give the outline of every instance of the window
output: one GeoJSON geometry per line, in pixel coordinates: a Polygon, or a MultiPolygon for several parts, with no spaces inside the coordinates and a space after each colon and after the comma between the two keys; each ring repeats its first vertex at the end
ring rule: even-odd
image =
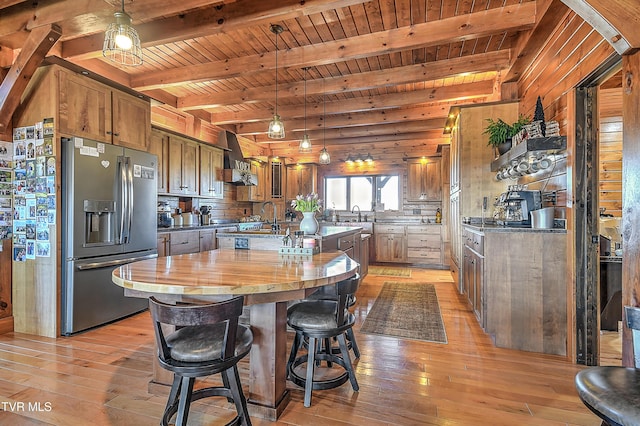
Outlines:
{"type": "Polygon", "coordinates": [[[383,209],[388,210],[399,210],[400,198],[399,177],[396,175],[378,175],[370,176],[327,177],[325,180],[325,207],[330,209],[345,210],[351,211],[356,205],[364,211],[379,210],[383,209]]]}

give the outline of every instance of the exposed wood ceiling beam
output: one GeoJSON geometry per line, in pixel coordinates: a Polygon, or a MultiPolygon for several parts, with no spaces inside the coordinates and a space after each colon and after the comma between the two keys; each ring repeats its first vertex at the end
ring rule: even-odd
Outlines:
{"type": "MultiPolygon", "coordinates": [[[[374,110],[395,108],[430,102],[452,101],[458,99],[469,99],[475,97],[491,97],[493,93],[493,81],[481,81],[481,82],[442,87],[424,90],[365,97],[326,103],[326,113],[330,115],[374,110]]],[[[265,109],[260,111],[226,112],[212,113],[211,118],[213,123],[220,124],[247,123],[261,120],[266,121],[271,119],[271,112],[265,109]]],[[[302,108],[296,107],[279,107],[279,113],[285,121],[290,117],[301,117],[302,108]]],[[[310,115],[322,114],[321,105],[314,105],[307,108],[310,115]]]]}
{"type": "MultiPolygon", "coordinates": [[[[333,41],[290,49],[278,53],[280,67],[298,67],[324,65],[344,61],[365,58],[371,56],[399,52],[409,49],[431,46],[487,36],[503,31],[515,31],[529,29],[535,24],[535,1],[514,5],[430,22],[333,41]]],[[[231,78],[275,68],[275,51],[253,55],[153,72],[149,72],[132,77],[132,87],[137,90],[144,90],[204,81],[231,78]]]]}
{"type": "Polygon", "coordinates": [[[62,33],[61,29],[57,26],[53,25],[49,25],[32,30],[24,46],[4,79],[0,85],[0,133],[6,132],[12,118],[14,112],[20,101],[23,92],[37,68],[41,63],[47,53],[60,37],[62,33]]]}
{"type": "MultiPolygon", "coordinates": [[[[447,137],[443,135],[442,128],[418,132],[402,132],[390,134],[372,135],[335,139],[328,134],[325,142],[327,146],[356,145],[361,146],[367,144],[373,144],[387,142],[397,142],[409,140],[414,140],[418,141],[434,139],[443,139],[447,137]]],[[[262,144],[269,145],[269,148],[275,153],[280,149],[295,148],[296,150],[300,141],[294,139],[283,142],[271,139],[264,137],[255,138],[255,142],[262,144]]],[[[322,146],[323,142],[322,138],[313,140],[312,141],[313,146],[322,146]]]]}
{"type": "MultiPolygon", "coordinates": [[[[139,24],[134,23],[142,42],[143,48],[205,36],[224,31],[232,31],[262,24],[267,26],[269,22],[291,19],[304,15],[362,3],[369,0],[303,0],[237,0],[231,4],[191,12],[139,24]]],[[[92,34],[87,36],[76,38],[63,43],[63,57],[70,59],[85,59],[101,55],[103,39],[102,34],[92,34]]],[[[183,5],[184,1],[175,2],[181,10],[189,9],[183,5]]],[[[135,10],[131,10],[131,15],[135,20],[135,10]]],[[[162,0],[164,5],[167,0],[162,0]]]]}
{"type": "MultiPolygon", "coordinates": [[[[329,94],[365,90],[411,83],[429,81],[471,73],[477,73],[502,70],[509,66],[511,57],[510,50],[506,49],[499,51],[427,63],[376,71],[365,72],[352,75],[311,80],[307,80],[307,95],[329,94]]],[[[189,96],[178,99],[178,108],[184,110],[207,108],[260,102],[273,100],[273,93],[277,87],[271,86],[224,92],[213,95],[199,95],[189,96]]],[[[281,98],[289,96],[301,96],[304,88],[304,82],[278,84],[278,92],[281,98]]]]}

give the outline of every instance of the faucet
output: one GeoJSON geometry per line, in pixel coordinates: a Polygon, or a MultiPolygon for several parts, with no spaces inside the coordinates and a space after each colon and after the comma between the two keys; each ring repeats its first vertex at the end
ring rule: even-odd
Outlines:
{"type": "Polygon", "coordinates": [[[354,213],[354,211],[357,207],[358,210],[358,213],[357,222],[361,222],[361,216],[360,207],[358,205],[354,205],[352,208],[351,213],[354,213]]]}
{"type": "Polygon", "coordinates": [[[269,204],[272,206],[273,210],[273,221],[271,226],[272,230],[272,232],[277,233],[279,229],[279,225],[277,223],[277,208],[275,204],[271,201],[265,201],[264,203],[263,201],[260,212],[261,217],[264,214],[265,206],[269,204]]]}

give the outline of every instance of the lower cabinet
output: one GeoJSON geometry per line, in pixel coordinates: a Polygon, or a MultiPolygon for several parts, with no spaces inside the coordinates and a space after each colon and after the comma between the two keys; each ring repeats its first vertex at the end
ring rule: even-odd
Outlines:
{"type": "Polygon", "coordinates": [[[368,274],[370,254],[369,251],[369,245],[371,238],[371,234],[364,234],[361,236],[360,247],[360,274],[362,279],[368,274]]]}
{"type": "Polygon", "coordinates": [[[199,231],[199,250],[200,252],[213,250],[217,248],[216,233],[216,229],[209,229],[205,230],[199,231]]]}
{"type": "Polygon", "coordinates": [[[485,301],[484,264],[484,243],[484,234],[474,232],[465,228],[463,231],[463,245],[464,243],[463,256],[462,291],[466,296],[470,303],[478,321],[483,329],[485,329],[484,306],[485,301]]]}
{"type": "Polygon", "coordinates": [[[375,258],[377,262],[407,262],[407,238],[405,225],[380,225],[376,224],[374,228],[375,248],[375,258]]]}
{"type": "Polygon", "coordinates": [[[407,225],[407,261],[411,263],[426,264],[442,264],[441,247],[441,226],[419,225],[407,225]]]}
{"type": "Polygon", "coordinates": [[[171,233],[157,233],[157,249],[158,257],[164,257],[170,255],[171,233]]]}
{"type": "Polygon", "coordinates": [[[200,240],[198,231],[180,231],[171,233],[170,251],[170,255],[175,255],[192,253],[196,253],[200,251],[200,240]]]}

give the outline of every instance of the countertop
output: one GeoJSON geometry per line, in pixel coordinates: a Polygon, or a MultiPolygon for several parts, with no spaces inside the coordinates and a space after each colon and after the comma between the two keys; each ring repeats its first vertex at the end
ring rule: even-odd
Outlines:
{"type": "MultiPolygon", "coordinates": [[[[346,236],[355,232],[362,231],[362,228],[357,226],[320,226],[318,233],[314,236],[304,236],[308,238],[314,237],[318,239],[326,239],[334,237],[346,236]]],[[[250,231],[233,231],[229,232],[223,231],[217,233],[217,237],[240,237],[282,239],[285,234],[285,229],[281,228],[280,232],[276,234],[271,233],[270,230],[250,231]]]]}
{"type": "Polygon", "coordinates": [[[527,228],[512,227],[490,224],[486,224],[483,226],[479,224],[467,224],[463,223],[463,227],[467,227],[467,228],[481,232],[509,233],[545,233],[562,234],[566,234],[566,229],[555,228],[551,229],[527,228]]]}

